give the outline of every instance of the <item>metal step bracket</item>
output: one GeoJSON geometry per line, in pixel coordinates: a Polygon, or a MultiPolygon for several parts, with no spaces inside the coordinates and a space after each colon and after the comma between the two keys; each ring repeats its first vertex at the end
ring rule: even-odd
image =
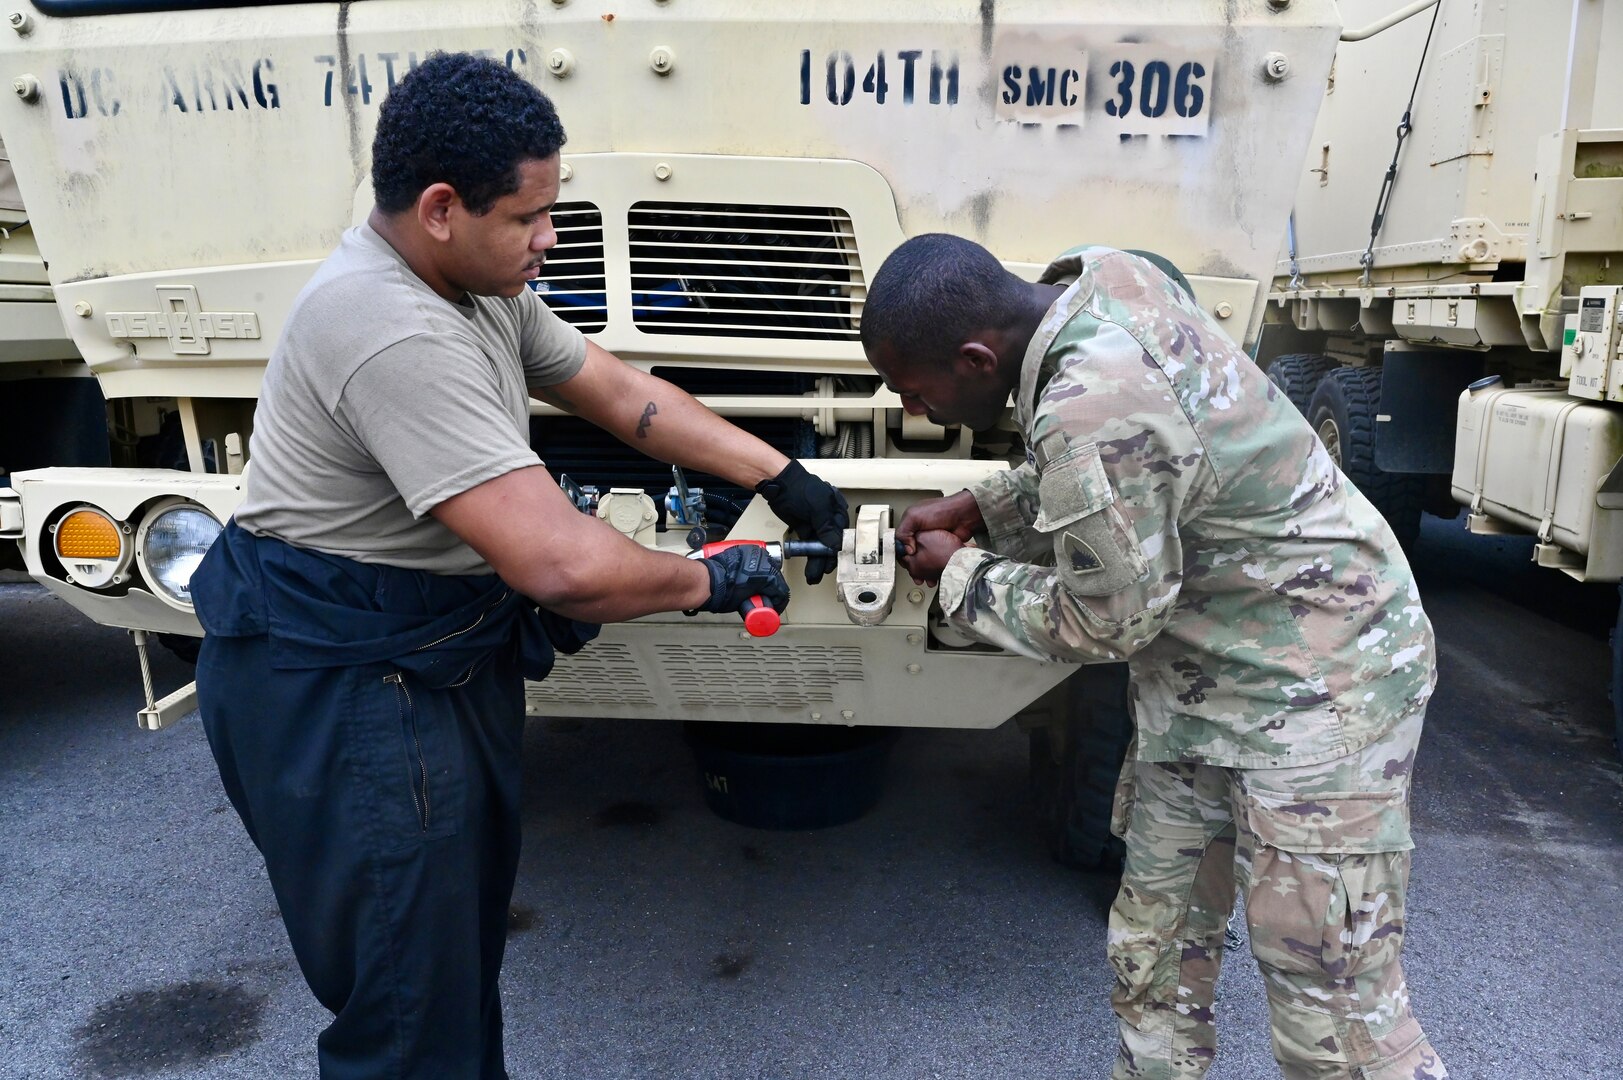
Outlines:
{"type": "Polygon", "coordinates": [[[197,689],[195,680],[159,700],[155,698],[148,653],[151,634],[147,631],[132,628],[131,633],[137,648],[146,700],[146,706],[137,712],[138,727],[147,731],[160,731],[197,708],[197,689]]]}

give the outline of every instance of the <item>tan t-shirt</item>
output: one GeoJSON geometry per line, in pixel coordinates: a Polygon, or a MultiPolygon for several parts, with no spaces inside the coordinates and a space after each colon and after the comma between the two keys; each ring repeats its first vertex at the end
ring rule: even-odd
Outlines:
{"type": "Polygon", "coordinates": [[[528,442],[528,385],[553,385],[573,377],[585,362],[585,339],[527,289],[515,298],[469,297],[456,304],[437,295],[368,224],[349,230],[297,299],[268,365],[255,415],[246,492],[234,518],[245,529],[299,546],[370,562],[448,574],[489,573],[485,560],[427,513],[443,500],[518,468],[541,464],[528,442]]]}

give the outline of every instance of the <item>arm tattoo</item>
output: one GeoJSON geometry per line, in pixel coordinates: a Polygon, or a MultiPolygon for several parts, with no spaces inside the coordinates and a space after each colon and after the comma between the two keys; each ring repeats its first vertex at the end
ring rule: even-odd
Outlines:
{"type": "Polygon", "coordinates": [[[646,439],[648,430],[651,426],[653,416],[657,414],[658,410],[655,402],[649,401],[642,413],[636,429],[636,437],[646,439]]]}

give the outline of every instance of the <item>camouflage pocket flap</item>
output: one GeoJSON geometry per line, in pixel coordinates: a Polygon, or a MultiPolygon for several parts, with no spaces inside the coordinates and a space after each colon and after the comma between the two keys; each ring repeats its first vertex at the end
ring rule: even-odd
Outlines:
{"type": "Polygon", "coordinates": [[[1405,791],[1311,795],[1285,794],[1248,790],[1244,801],[1247,824],[1259,843],[1282,851],[1319,854],[1367,854],[1412,850],[1407,796],[1405,791]]]}
{"type": "Polygon", "coordinates": [[[1076,445],[1061,456],[1047,463],[1039,480],[1039,512],[1032,526],[1040,532],[1053,532],[1078,519],[1106,508],[1114,502],[1115,497],[1095,443],[1087,442],[1076,445]]]}

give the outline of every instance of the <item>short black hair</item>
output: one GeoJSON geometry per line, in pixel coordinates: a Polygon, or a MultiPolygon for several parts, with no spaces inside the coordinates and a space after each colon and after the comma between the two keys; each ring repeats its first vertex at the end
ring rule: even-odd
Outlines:
{"type": "Polygon", "coordinates": [[[905,347],[908,358],[935,363],[954,355],[961,344],[979,331],[1004,328],[1018,319],[1026,297],[1020,279],[1005,269],[987,249],[972,241],[951,234],[933,233],[910,238],[891,253],[872,280],[861,312],[860,339],[869,353],[882,344],[905,347]]]}
{"type": "Polygon", "coordinates": [[[441,181],[452,186],[471,213],[484,215],[499,198],[519,190],[521,162],[553,157],[565,142],[565,133],[552,102],[528,81],[498,62],[466,53],[435,52],[394,86],[382,105],[372,149],[372,173],[375,202],[380,211],[393,214],[409,208],[426,188],[441,181]]]}

